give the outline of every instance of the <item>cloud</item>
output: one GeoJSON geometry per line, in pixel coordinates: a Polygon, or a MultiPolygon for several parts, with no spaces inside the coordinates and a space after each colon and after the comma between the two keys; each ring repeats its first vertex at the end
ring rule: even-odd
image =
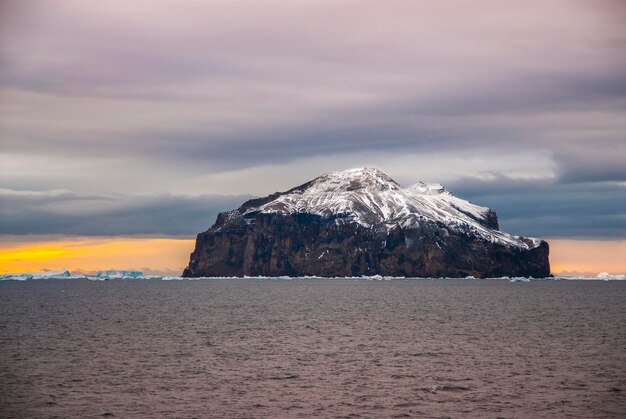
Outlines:
{"type": "Polygon", "coordinates": [[[3,231],[102,234],[109,230],[127,234],[193,234],[213,221],[202,215],[237,206],[236,199],[198,194],[261,195],[287,188],[326,171],[374,164],[405,183],[421,179],[474,188],[484,184],[495,189],[512,188],[487,198],[500,213],[504,224],[523,234],[622,237],[623,219],[618,212],[593,214],[593,204],[612,209],[624,194],[615,184],[626,180],[623,161],[626,157],[626,31],[621,18],[626,12],[624,1],[503,2],[494,0],[435,2],[348,0],[325,0],[211,1],[112,0],[107,2],[10,0],[0,3],[0,64],[3,76],[0,88],[0,186],[12,190],[69,190],[63,197],[48,196],[36,205],[34,197],[14,196],[0,206],[10,218],[1,220],[3,231]],[[519,201],[518,194],[526,190],[539,204],[531,207],[519,201]],[[526,221],[516,208],[545,214],[526,221]],[[84,209],[70,216],[71,206],[84,209]],[[97,213],[103,224],[92,221],[97,213]]]}
{"type": "Polygon", "coordinates": [[[601,138],[596,138],[594,142],[596,146],[592,148],[585,147],[577,144],[567,149],[562,150],[556,153],[559,169],[559,178],[562,182],[567,183],[602,182],[613,182],[626,181],[626,137],[621,141],[602,141],[601,138]]]}
{"type": "MultiPolygon", "coordinates": [[[[273,163],[282,163],[317,155],[333,156],[363,149],[423,152],[496,147],[510,150],[540,146],[559,151],[582,134],[559,135],[565,127],[576,126],[582,116],[599,110],[623,114],[626,103],[626,66],[621,58],[626,50],[623,27],[613,18],[617,3],[604,1],[590,8],[583,3],[556,2],[549,6],[528,3],[514,7],[491,1],[475,2],[469,11],[462,2],[447,4],[395,1],[384,4],[369,1],[271,2],[259,8],[248,2],[182,2],[175,8],[168,2],[107,2],[106,6],[70,1],[59,4],[15,2],[11,19],[7,19],[2,46],[5,110],[3,151],[10,153],[27,152],[49,156],[112,157],[124,154],[142,161],[166,160],[183,164],[190,160],[203,161],[223,170],[273,163]],[[563,126],[546,127],[535,120],[545,114],[559,113],[563,126]]],[[[624,123],[605,120],[604,133],[614,140],[623,138],[624,123]]]]}
{"type": "Polygon", "coordinates": [[[496,209],[502,230],[519,235],[542,237],[582,239],[594,238],[626,239],[626,186],[618,183],[566,184],[544,179],[529,180],[525,179],[511,179],[502,176],[491,180],[465,180],[454,183],[449,188],[452,192],[481,205],[496,209]]]}
{"type": "Polygon", "coordinates": [[[154,195],[146,196],[79,194],[68,191],[49,191],[41,192],[0,189],[0,234],[11,235],[37,234],[42,235],[57,234],[82,236],[181,235],[194,235],[205,230],[214,223],[218,212],[236,208],[250,197],[244,196],[230,196],[210,195],[196,196],[154,195]]]}
{"type": "MultiPolygon", "coordinates": [[[[197,196],[152,195],[148,196],[79,194],[67,191],[50,191],[42,192],[5,190],[0,190],[1,206],[0,234],[15,235],[38,234],[58,234],[88,236],[176,235],[193,236],[212,225],[218,212],[236,208],[251,196],[201,195],[197,196]]],[[[563,184],[547,179],[510,178],[492,174],[490,179],[465,179],[446,185],[453,194],[497,210],[502,230],[519,235],[558,238],[593,238],[626,239],[626,190],[624,185],[607,183],[587,185],[563,184]]]]}

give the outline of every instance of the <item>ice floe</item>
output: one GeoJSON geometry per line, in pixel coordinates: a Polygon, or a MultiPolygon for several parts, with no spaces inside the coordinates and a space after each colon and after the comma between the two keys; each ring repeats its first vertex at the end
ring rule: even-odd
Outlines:
{"type": "Polygon", "coordinates": [[[509,282],[530,282],[530,279],[525,277],[514,277],[510,279],[509,278],[509,282]]]}
{"type": "Polygon", "coordinates": [[[606,281],[615,280],[626,280],[626,274],[619,274],[613,275],[606,272],[601,272],[603,273],[598,274],[596,278],[599,279],[606,281]]]}
{"type": "Polygon", "coordinates": [[[144,278],[143,272],[139,271],[125,270],[104,270],[96,272],[96,278],[109,279],[123,279],[140,278],[144,278]]]}

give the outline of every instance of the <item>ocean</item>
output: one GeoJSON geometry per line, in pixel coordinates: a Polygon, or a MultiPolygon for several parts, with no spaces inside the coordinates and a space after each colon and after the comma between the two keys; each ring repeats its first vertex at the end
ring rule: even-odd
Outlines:
{"type": "Polygon", "coordinates": [[[626,413],[626,281],[535,281],[514,284],[505,280],[282,280],[260,279],[176,281],[142,280],[95,281],[62,279],[0,283],[0,418],[51,417],[196,418],[305,417],[488,417],[624,417],[626,413]]]}

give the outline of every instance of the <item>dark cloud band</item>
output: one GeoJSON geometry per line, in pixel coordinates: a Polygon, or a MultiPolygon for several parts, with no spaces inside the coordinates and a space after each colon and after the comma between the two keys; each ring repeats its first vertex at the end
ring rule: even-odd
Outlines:
{"type": "MultiPolygon", "coordinates": [[[[144,196],[116,195],[103,196],[93,195],[83,195],[67,192],[27,193],[3,190],[0,194],[0,234],[22,235],[29,234],[57,234],[94,236],[131,235],[185,235],[192,236],[212,225],[218,212],[236,208],[250,197],[237,196],[206,195],[197,197],[164,195],[144,196]]],[[[500,178],[489,181],[462,181],[448,186],[452,192],[475,203],[496,209],[503,230],[516,234],[528,236],[570,238],[599,238],[626,239],[626,195],[624,187],[614,184],[576,185],[566,185],[545,181],[525,181],[500,178]]]]}
{"type": "Polygon", "coordinates": [[[503,230],[519,235],[562,238],[595,238],[626,239],[626,186],[615,183],[565,184],[548,180],[515,180],[502,177],[491,181],[464,180],[450,186],[450,190],[476,203],[496,209],[500,220],[500,225],[503,230]]]}
{"type": "Polygon", "coordinates": [[[29,234],[55,234],[92,236],[139,235],[194,235],[208,228],[215,220],[217,213],[238,207],[248,196],[231,196],[209,195],[195,197],[166,195],[144,196],[114,195],[105,196],[91,195],[84,195],[68,192],[36,193],[15,193],[14,191],[0,190],[0,234],[20,235],[29,234]]]}

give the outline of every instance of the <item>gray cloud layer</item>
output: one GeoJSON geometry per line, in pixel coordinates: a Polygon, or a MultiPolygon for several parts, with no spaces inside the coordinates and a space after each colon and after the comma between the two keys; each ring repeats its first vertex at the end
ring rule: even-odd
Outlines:
{"type": "Polygon", "coordinates": [[[489,181],[462,181],[452,185],[454,191],[478,204],[497,209],[502,230],[528,236],[564,238],[597,238],[626,239],[626,194],[623,186],[612,184],[574,184],[564,185],[547,181],[524,181],[503,178],[489,181]]]}
{"type": "Polygon", "coordinates": [[[555,0],[551,2],[482,0],[471,2],[336,0],[201,1],[115,0],[106,2],[13,0],[0,2],[0,188],[37,191],[63,209],[48,211],[48,201],[37,204],[25,195],[3,202],[2,231],[15,233],[120,234],[188,234],[213,222],[203,215],[238,204],[217,194],[258,195],[285,189],[325,171],[367,164],[379,167],[402,181],[431,180],[459,186],[460,195],[495,207],[511,230],[523,234],[593,237],[623,237],[624,211],[617,206],[626,196],[626,25],[626,3],[618,1],[555,0]],[[84,205],[86,197],[101,200],[108,213],[91,210],[69,216],[71,207],[84,205]],[[492,192],[479,194],[476,185],[487,185],[492,192]],[[50,191],[57,189],[73,191],[61,197],[50,191]]]}
{"type": "MultiPolygon", "coordinates": [[[[178,235],[191,236],[213,225],[218,212],[236,208],[246,200],[249,196],[223,196],[209,195],[196,197],[164,195],[143,196],[115,195],[108,196],[84,195],[62,191],[43,193],[0,190],[0,234],[14,235],[31,234],[55,234],[105,236],[110,235],[178,235]]],[[[503,231],[527,236],[569,238],[595,238],[626,239],[626,197],[621,186],[612,184],[576,185],[561,185],[541,180],[529,181],[502,178],[488,181],[461,181],[451,185],[452,192],[478,204],[496,208],[503,231]]]]}
{"type": "Polygon", "coordinates": [[[95,236],[132,235],[193,235],[208,228],[213,223],[218,212],[237,208],[248,196],[222,196],[210,195],[194,197],[166,195],[142,196],[114,195],[107,196],[95,195],[82,195],[65,191],[55,191],[46,193],[0,190],[0,234],[14,235],[35,234],[54,234],[95,236]]]}

